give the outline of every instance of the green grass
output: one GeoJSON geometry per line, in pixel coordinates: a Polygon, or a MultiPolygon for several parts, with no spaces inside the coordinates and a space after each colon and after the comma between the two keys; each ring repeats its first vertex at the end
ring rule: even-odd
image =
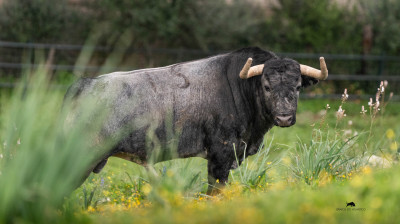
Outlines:
{"type": "MultiPolygon", "coordinates": [[[[94,158],[92,150],[102,150],[102,147],[93,147],[90,142],[88,134],[90,130],[83,122],[77,122],[72,132],[65,132],[64,127],[65,113],[61,112],[62,95],[49,89],[49,83],[46,76],[40,75],[34,75],[29,79],[25,80],[24,85],[20,85],[10,99],[1,102],[2,107],[1,111],[0,152],[0,223],[29,221],[37,223],[58,221],[58,210],[62,208],[64,197],[68,196],[78,185],[87,170],[90,163],[94,158]]],[[[82,114],[82,121],[86,119],[89,114],[82,114]]]]}
{"type": "Polygon", "coordinates": [[[221,194],[213,197],[205,195],[207,184],[206,160],[200,158],[178,159],[155,164],[145,168],[136,164],[112,157],[101,173],[90,175],[81,187],[74,189],[91,159],[92,151],[84,125],[79,125],[65,139],[63,127],[64,114],[60,113],[63,91],[47,88],[48,81],[39,76],[29,81],[33,88],[1,91],[0,104],[0,199],[0,223],[124,223],[128,222],[163,223],[254,223],[277,222],[304,223],[362,223],[395,222],[399,203],[400,171],[396,164],[400,127],[398,121],[400,104],[392,102],[387,105],[385,112],[373,119],[368,115],[363,117],[360,113],[361,105],[367,106],[367,102],[347,102],[342,105],[348,115],[338,122],[335,113],[342,101],[314,100],[300,100],[296,125],[289,128],[273,128],[267,135],[259,153],[246,159],[238,169],[231,171],[228,185],[221,194]],[[383,170],[369,166],[367,160],[370,155],[377,155],[388,159],[395,165],[391,168],[383,170]],[[344,211],[347,202],[354,201],[358,208],[366,209],[344,211]],[[331,107],[325,116],[326,103],[331,107]]]}
{"type": "Polygon", "coordinates": [[[364,154],[355,152],[356,148],[354,144],[357,142],[357,136],[352,137],[345,141],[341,140],[338,136],[331,137],[328,132],[325,135],[318,131],[315,138],[308,145],[299,140],[295,149],[291,154],[291,158],[293,162],[290,167],[295,177],[301,179],[307,184],[311,185],[319,182],[321,175],[327,176],[331,178],[344,178],[365,164],[363,160],[364,154]]]}
{"type": "Polygon", "coordinates": [[[140,222],[151,223],[208,223],[212,222],[225,223],[344,223],[395,223],[399,220],[397,216],[399,199],[399,192],[400,182],[398,178],[399,168],[398,167],[387,170],[370,173],[365,173],[347,182],[337,182],[317,189],[313,189],[303,184],[299,184],[295,187],[289,187],[285,185],[271,187],[265,192],[260,191],[243,193],[236,195],[226,195],[205,201],[183,200],[167,209],[162,207],[156,206],[137,208],[126,211],[116,211],[108,209],[88,214],[94,222],[111,223],[140,222]],[[354,201],[358,210],[346,210],[346,202],[354,201]]]}

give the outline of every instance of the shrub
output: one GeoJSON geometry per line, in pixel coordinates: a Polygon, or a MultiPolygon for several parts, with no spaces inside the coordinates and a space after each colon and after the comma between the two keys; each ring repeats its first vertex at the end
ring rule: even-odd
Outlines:
{"type": "Polygon", "coordinates": [[[2,32],[0,32],[0,39],[4,40],[22,42],[36,42],[41,43],[45,42],[66,43],[82,43],[88,33],[88,25],[90,21],[85,15],[85,13],[78,13],[78,11],[68,5],[66,0],[54,0],[50,1],[42,0],[14,0],[12,1],[4,1],[0,7],[0,27],[2,27],[2,32]]]}
{"type": "MultiPolygon", "coordinates": [[[[2,127],[0,134],[0,223],[18,222],[18,220],[28,220],[34,223],[54,222],[60,216],[57,210],[61,209],[65,197],[69,195],[81,182],[95,156],[94,150],[103,150],[100,148],[94,148],[89,138],[90,129],[82,122],[78,122],[74,127],[73,131],[65,132],[64,127],[65,113],[61,112],[62,93],[51,91],[44,70],[40,69],[37,73],[28,78],[18,86],[6,109],[2,110],[0,116],[2,127]]],[[[83,113],[81,121],[88,117],[83,113]]],[[[89,108],[93,108],[89,102],[89,108]]]]}

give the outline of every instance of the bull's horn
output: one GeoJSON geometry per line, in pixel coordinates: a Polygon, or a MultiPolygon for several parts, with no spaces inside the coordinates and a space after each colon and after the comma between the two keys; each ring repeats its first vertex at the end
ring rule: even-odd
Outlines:
{"type": "Polygon", "coordinates": [[[264,65],[263,64],[254,66],[251,66],[253,58],[248,58],[247,62],[245,64],[242,69],[240,73],[240,78],[243,79],[247,79],[254,76],[259,75],[261,75],[263,70],[264,65]]]}
{"type": "Polygon", "coordinates": [[[304,75],[311,77],[312,77],[319,80],[323,80],[327,79],[328,75],[328,72],[327,67],[325,62],[324,57],[320,57],[320,66],[321,70],[319,70],[309,66],[300,64],[300,66],[301,74],[304,75]]]}

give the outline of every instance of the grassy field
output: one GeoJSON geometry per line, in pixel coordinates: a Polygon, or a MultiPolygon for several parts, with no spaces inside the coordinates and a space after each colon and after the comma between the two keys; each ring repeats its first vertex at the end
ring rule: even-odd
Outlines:
{"type": "Polygon", "coordinates": [[[374,115],[373,108],[368,107],[368,102],[344,102],[340,99],[334,100],[300,100],[296,125],[289,128],[274,128],[266,135],[264,143],[257,154],[247,159],[240,168],[232,171],[229,178],[229,183],[219,196],[206,196],[207,182],[206,160],[200,158],[178,159],[156,164],[146,169],[133,163],[116,158],[111,158],[101,173],[92,175],[77,189],[76,184],[90,160],[90,148],[84,140],[87,132],[83,124],[66,138],[61,138],[63,114],[59,113],[64,92],[46,88],[46,79],[35,78],[30,82],[35,84],[33,88],[15,90],[12,95],[3,90],[0,100],[0,150],[0,223],[134,223],[264,223],[268,222],[309,223],[397,223],[400,200],[400,168],[397,164],[400,127],[398,123],[400,104],[395,102],[386,103],[380,99],[380,110],[374,115]],[[346,115],[336,113],[341,105],[346,115]],[[364,114],[360,113],[362,104],[368,111],[364,114]],[[355,207],[345,205],[354,201],[355,207]]]}

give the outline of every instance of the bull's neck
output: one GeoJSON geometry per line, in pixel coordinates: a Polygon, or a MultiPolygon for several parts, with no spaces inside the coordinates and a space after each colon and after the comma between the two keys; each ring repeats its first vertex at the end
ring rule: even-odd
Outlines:
{"type": "Polygon", "coordinates": [[[254,129],[263,134],[272,127],[273,123],[270,114],[272,113],[266,108],[265,104],[260,81],[260,77],[254,77],[247,80],[240,79],[238,73],[236,77],[230,77],[230,86],[233,90],[233,95],[235,103],[239,108],[237,109],[239,118],[241,123],[249,130],[254,129]]]}
{"type": "Polygon", "coordinates": [[[271,115],[271,111],[267,106],[264,95],[263,94],[263,86],[262,88],[260,77],[255,77],[251,79],[253,80],[247,80],[251,82],[249,82],[249,95],[251,95],[251,99],[253,102],[254,107],[253,108],[254,112],[254,116],[252,119],[253,123],[254,121],[254,126],[257,126],[258,131],[265,133],[268,130],[273,126],[273,120],[271,115]]]}
{"type": "Polygon", "coordinates": [[[223,64],[227,65],[225,68],[225,73],[229,86],[233,96],[239,122],[246,127],[246,129],[254,127],[259,131],[264,133],[271,128],[273,123],[270,115],[271,113],[266,106],[264,97],[262,93],[262,87],[260,77],[256,76],[246,80],[240,79],[239,74],[242,67],[246,61],[247,58],[253,56],[237,56],[227,55],[223,59],[223,64]]]}

